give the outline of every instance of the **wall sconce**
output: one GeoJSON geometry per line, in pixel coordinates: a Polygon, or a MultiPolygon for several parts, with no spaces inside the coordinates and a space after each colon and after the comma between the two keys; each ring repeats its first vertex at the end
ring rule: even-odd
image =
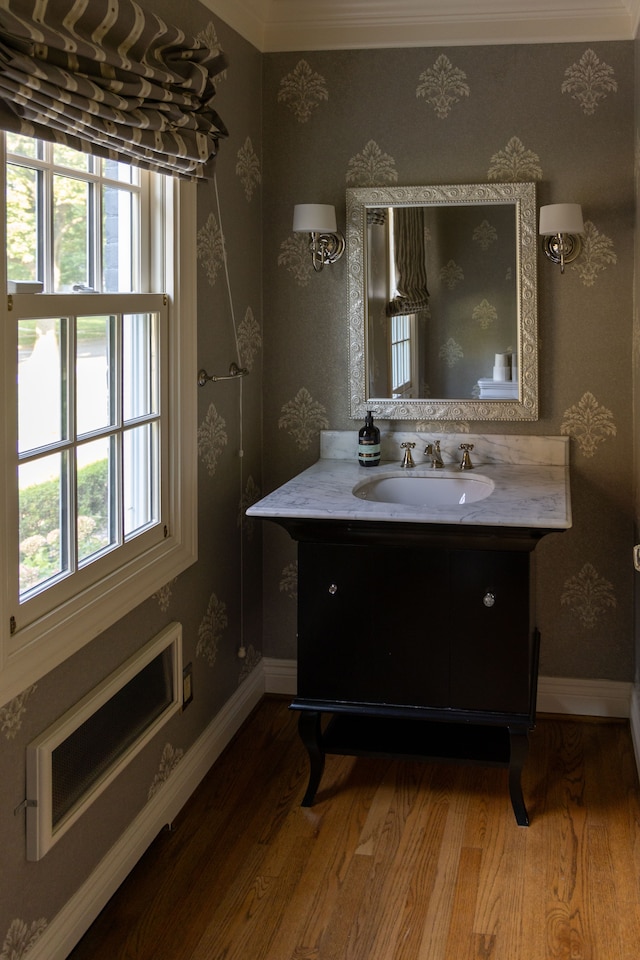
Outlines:
{"type": "Polygon", "coordinates": [[[561,273],[564,273],[564,265],[573,261],[579,256],[583,245],[579,235],[584,234],[584,226],[581,205],[573,203],[564,203],[541,206],[539,213],[539,234],[543,237],[542,248],[546,256],[553,262],[561,264],[561,273]]]}
{"type": "Polygon", "coordinates": [[[319,273],[327,263],[333,263],[341,257],[345,249],[345,240],[343,235],[337,231],[335,209],[333,205],[321,204],[299,204],[294,206],[293,231],[309,233],[310,240],[309,245],[314,270],[319,273]]]}

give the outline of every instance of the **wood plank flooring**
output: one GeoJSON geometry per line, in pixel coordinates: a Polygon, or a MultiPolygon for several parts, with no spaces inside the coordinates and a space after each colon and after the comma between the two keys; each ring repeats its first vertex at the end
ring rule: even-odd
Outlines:
{"type": "Polygon", "coordinates": [[[507,772],[497,769],[329,756],[315,806],[301,808],[308,772],[306,753],[297,736],[297,717],[282,700],[266,698],[205,779],[168,831],[161,833],[70,956],[70,960],[636,960],[640,955],[640,794],[628,723],[541,718],[534,733],[522,782],[532,825],[518,828],[508,799],[507,772]]]}

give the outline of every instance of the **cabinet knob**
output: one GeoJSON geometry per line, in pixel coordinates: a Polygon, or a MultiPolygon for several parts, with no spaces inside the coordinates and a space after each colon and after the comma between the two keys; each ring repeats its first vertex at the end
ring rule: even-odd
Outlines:
{"type": "Polygon", "coordinates": [[[483,604],[487,607],[492,607],[495,603],[496,599],[494,594],[488,591],[483,598],[483,604]]]}
{"type": "Polygon", "coordinates": [[[334,583],[330,584],[330,585],[328,590],[329,594],[334,595],[338,592],[338,588],[337,584],[334,583]]]}

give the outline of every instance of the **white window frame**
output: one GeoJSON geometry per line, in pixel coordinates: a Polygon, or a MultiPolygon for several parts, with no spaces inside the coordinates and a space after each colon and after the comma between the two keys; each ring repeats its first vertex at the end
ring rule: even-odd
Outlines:
{"type": "Polygon", "coordinates": [[[391,396],[395,399],[405,399],[412,398],[414,394],[414,385],[417,381],[416,361],[417,357],[416,332],[416,314],[411,314],[389,317],[388,330],[389,383],[391,387],[391,396]],[[399,320],[404,320],[408,329],[407,335],[394,340],[394,330],[399,320]]]}
{"type": "MultiPolygon", "coordinates": [[[[169,309],[168,359],[169,371],[169,411],[167,455],[169,476],[167,536],[95,582],[81,590],[54,609],[22,627],[8,590],[10,565],[16,562],[6,535],[0,537],[0,706],[22,692],[94,639],[197,560],[197,467],[196,422],[197,413],[196,184],[165,177],[156,177],[151,205],[159,220],[151,225],[152,242],[160,245],[151,256],[151,288],[166,291],[169,309]],[[163,206],[165,213],[163,229],[160,211],[163,206]],[[12,629],[12,616],[17,628],[12,629]]],[[[15,434],[11,419],[16,417],[17,403],[14,338],[15,303],[20,294],[13,294],[14,310],[9,311],[9,297],[4,293],[0,297],[0,338],[3,360],[0,366],[0,455],[0,508],[4,531],[11,530],[16,518],[15,479],[7,475],[8,438],[15,434]]],[[[0,257],[0,291],[7,290],[5,257],[0,257]]],[[[0,224],[6,220],[4,185],[0,191],[0,224]]],[[[4,136],[0,136],[0,170],[5,170],[4,136]]]]}

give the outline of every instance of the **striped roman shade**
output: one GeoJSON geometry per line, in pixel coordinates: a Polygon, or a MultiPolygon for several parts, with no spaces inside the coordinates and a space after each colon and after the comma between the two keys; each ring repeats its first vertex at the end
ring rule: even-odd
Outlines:
{"type": "Polygon", "coordinates": [[[416,313],[427,309],[429,304],[429,294],[427,286],[424,210],[419,207],[396,207],[394,211],[394,234],[397,294],[387,305],[387,315],[394,316],[416,313]]]}
{"type": "Polygon", "coordinates": [[[203,40],[190,38],[132,0],[0,0],[0,128],[16,133],[49,140],[110,159],[123,160],[155,171],[190,178],[210,176],[219,138],[227,136],[226,128],[211,105],[216,94],[213,78],[227,66],[220,49],[210,49],[203,40]]]}

